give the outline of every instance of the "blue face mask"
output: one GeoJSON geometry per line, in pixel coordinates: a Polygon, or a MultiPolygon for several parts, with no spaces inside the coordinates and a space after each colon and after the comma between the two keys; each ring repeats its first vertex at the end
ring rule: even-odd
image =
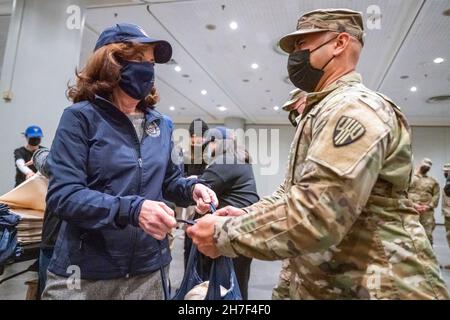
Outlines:
{"type": "Polygon", "coordinates": [[[119,87],[126,93],[131,97],[137,100],[142,100],[149,95],[153,87],[154,83],[154,67],[153,63],[147,62],[123,61],[122,64],[121,74],[121,78],[119,82],[119,87]]]}

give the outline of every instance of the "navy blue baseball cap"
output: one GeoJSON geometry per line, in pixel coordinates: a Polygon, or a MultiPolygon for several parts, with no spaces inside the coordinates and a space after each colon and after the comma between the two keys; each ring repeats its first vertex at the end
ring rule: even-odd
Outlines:
{"type": "Polygon", "coordinates": [[[166,63],[171,59],[172,53],[172,47],[168,41],[150,38],[140,26],[128,23],[120,23],[113,26],[109,27],[102,31],[96,43],[94,51],[106,45],[113,43],[133,42],[138,43],[143,43],[154,44],[154,55],[156,63],[166,63]]]}

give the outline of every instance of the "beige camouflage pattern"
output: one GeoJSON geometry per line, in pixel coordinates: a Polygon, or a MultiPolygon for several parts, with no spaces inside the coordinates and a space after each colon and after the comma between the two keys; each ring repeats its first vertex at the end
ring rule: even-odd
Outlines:
{"type": "Polygon", "coordinates": [[[409,127],[400,110],[390,101],[363,86],[359,75],[351,72],[320,92],[308,94],[306,107],[292,144],[285,181],[273,195],[265,198],[247,209],[249,213],[244,216],[219,220],[215,226],[214,239],[221,254],[232,257],[239,254],[264,260],[276,260],[290,258],[293,275],[290,287],[290,297],[296,299],[449,299],[447,289],[442,279],[436,258],[412,203],[406,196],[412,171],[411,138],[409,127]],[[352,143],[336,148],[333,143],[336,125],[344,115],[358,121],[365,129],[365,134],[352,143]]]}
{"type": "Polygon", "coordinates": [[[364,45],[364,35],[363,17],[361,12],[345,9],[319,9],[303,14],[299,19],[297,23],[297,30],[281,38],[279,42],[279,45],[281,49],[288,53],[292,53],[294,50],[296,40],[298,36],[306,34],[328,31],[336,32],[340,33],[345,32],[349,34],[358,40],[364,45]]]}
{"type": "Polygon", "coordinates": [[[450,197],[447,197],[443,191],[442,200],[442,213],[444,217],[445,221],[445,226],[447,241],[450,248],[450,197]]]}
{"type": "Polygon", "coordinates": [[[276,286],[272,291],[272,300],[290,300],[290,289],[291,279],[293,275],[292,273],[292,269],[290,265],[290,259],[285,259],[282,264],[282,268],[280,272],[278,282],[276,286]]]}
{"type": "Polygon", "coordinates": [[[421,174],[420,172],[416,172],[413,177],[411,183],[410,187],[408,191],[408,197],[415,203],[428,206],[431,208],[420,215],[420,222],[425,229],[427,236],[433,245],[433,232],[435,228],[434,208],[438,207],[440,192],[440,188],[438,182],[433,178],[429,176],[421,174]]]}

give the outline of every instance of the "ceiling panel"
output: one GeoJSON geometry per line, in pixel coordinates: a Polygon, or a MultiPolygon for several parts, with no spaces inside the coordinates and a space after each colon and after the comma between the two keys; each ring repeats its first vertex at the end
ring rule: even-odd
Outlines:
{"type": "Polygon", "coordinates": [[[439,103],[426,103],[427,99],[434,96],[450,95],[450,17],[443,14],[445,10],[450,10],[450,0],[436,0],[432,1],[426,1],[402,46],[380,89],[398,102],[409,118],[411,123],[421,125],[431,124],[438,125],[450,125],[450,100],[439,103]],[[440,64],[434,64],[434,59],[439,57],[444,58],[444,62],[440,64]],[[417,87],[417,92],[409,91],[412,86],[417,87]]]}
{"type": "MultiPolygon", "coordinates": [[[[139,24],[152,36],[166,39],[172,43],[174,50],[173,60],[182,67],[182,72],[176,72],[173,64],[157,66],[157,86],[161,88],[161,109],[174,105],[176,112],[167,112],[174,116],[175,121],[182,122],[191,117],[188,106],[196,107],[195,113],[210,118],[214,122],[220,122],[227,116],[244,117],[248,123],[286,123],[286,113],[273,110],[274,106],[283,104],[293,86],[285,81],[287,56],[278,52],[274,47],[279,37],[294,30],[299,15],[303,12],[319,8],[336,7],[345,7],[364,12],[365,19],[369,19],[368,8],[374,1],[356,0],[320,0],[314,1],[280,0],[194,0],[190,1],[171,1],[167,3],[153,3],[149,5],[135,5],[87,9],[87,25],[97,32],[114,23],[127,21],[139,24]],[[229,28],[230,21],[237,21],[239,28],[233,31],[229,28]],[[227,112],[218,112],[218,106],[227,106],[227,112]],[[255,70],[249,66],[256,62],[260,67],[255,70]],[[203,89],[208,91],[207,96],[200,93],[203,89]]],[[[362,73],[365,84],[372,89],[380,88],[398,101],[405,82],[398,81],[398,75],[406,70],[419,71],[417,64],[406,64],[406,60],[416,56],[417,61],[429,61],[426,55],[431,52],[446,51],[448,57],[448,24],[441,12],[448,6],[450,0],[425,1],[421,0],[379,0],[375,2],[381,11],[381,29],[366,29],[366,43],[358,69],[362,73]],[[423,49],[414,50],[413,44],[423,49]]],[[[431,118],[445,115],[447,111],[424,111],[409,103],[406,112],[423,112],[431,118]]],[[[95,38],[85,42],[84,50],[92,50],[95,38]]],[[[433,79],[434,75],[430,73],[428,80],[433,79]]],[[[441,80],[443,75],[435,75],[441,80]]]]}
{"type": "MultiPolygon", "coordinates": [[[[285,82],[287,76],[286,67],[287,56],[276,52],[274,47],[280,36],[293,31],[300,13],[319,8],[338,7],[348,7],[365,13],[371,1],[337,1],[255,0],[229,1],[198,1],[153,5],[150,10],[174,36],[210,73],[219,83],[224,90],[234,97],[237,104],[241,109],[248,110],[257,122],[272,122],[277,120],[286,121],[285,114],[273,111],[273,106],[282,104],[293,86],[285,82]],[[228,26],[231,21],[236,21],[240,27],[233,32],[228,26]],[[251,63],[256,63],[261,67],[256,71],[250,68],[251,63]],[[212,32],[205,27],[209,24],[215,25],[216,29],[212,32]]],[[[408,30],[408,21],[412,21],[422,1],[377,1],[383,15],[381,30],[367,30],[366,44],[360,65],[360,69],[369,87],[377,86],[387,67],[385,62],[392,58],[397,48],[395,44],[400,42],[408,30]]]]}

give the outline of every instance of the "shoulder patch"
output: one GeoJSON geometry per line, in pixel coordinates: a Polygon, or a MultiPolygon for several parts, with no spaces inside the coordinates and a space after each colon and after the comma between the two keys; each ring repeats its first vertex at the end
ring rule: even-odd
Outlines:
{"type": "Polygon", "coordinates": [[[345,116],[341,116],[336,125],[334,129],[333,138],[333,143],[335,147],[339,147],[343,146],[348,145],[356,141],[364,135],[366,131],[365,127],[357,120],[353,118],[345,116]]]}

